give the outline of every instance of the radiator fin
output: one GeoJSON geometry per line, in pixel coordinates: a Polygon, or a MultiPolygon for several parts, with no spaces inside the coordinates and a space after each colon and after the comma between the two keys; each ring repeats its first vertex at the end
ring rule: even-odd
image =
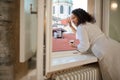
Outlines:
{"type": "Polygon", "coordinates": [[[51,80],[101,80],[101,77],[98,67],[92,66],[86,66],[88,67],[84,66],[86,67],[79,68],[75,70],[70,70],[72,71],[62,73],[62,74],[57,75],[51,80]]]}

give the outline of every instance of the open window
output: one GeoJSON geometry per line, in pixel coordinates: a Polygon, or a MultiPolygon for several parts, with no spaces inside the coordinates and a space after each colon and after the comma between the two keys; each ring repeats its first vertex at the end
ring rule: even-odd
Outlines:
{"type": "Polygon", "coordinates": [[[32,57],[36,54],[37,46],[37,23],[38,25],[37,20],[37,14],[32,13],[32,11],[35,11],[36,13],[37,9],[37,0],[21,0],[20,3],[20,59],[19,57],[20,61],[20,62],[24,62],[31,58],[32,57]]]}
{"type": "Polygon", "coordinates": [[[97,62],[97,58],[94,55],[90,54],[80,54],[75,48],[71,48],[69,45],[69,42],[74,41],[75,41],[76,44],[78,44],[81,42],[77,40],[75,35],[69,27],[69,26],[66,20],[70,15],[71,11],[76,8],[82,8],[89,12],[90,12],[91,15],[94,15],[97,20],[98,25],[101,27],[100,16],[102,14],[97,14],[101,11],[98,10],[101,10],[101,6],[100,1],[92,0],[78,0],[80,1],[74,0],[48,0],[46,1],[45,16],[45,43],[46,63],[45,67],[46,73],[67,68],[81,65],[90,63],[97,62]],[[99,4],[100,5],[95,5],[95,4],[99,4]],[[78,53],[79,54],[74,54],[74,53],[78,53]]]}

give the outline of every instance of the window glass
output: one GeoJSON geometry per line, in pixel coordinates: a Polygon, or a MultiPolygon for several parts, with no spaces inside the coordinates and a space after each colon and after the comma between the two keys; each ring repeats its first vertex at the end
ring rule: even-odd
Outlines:
{"type": "Polygon", "coordinates": [[[70,28],[67,22],[67,18],[70,17],[71,11],[76,8],[82,8],[87,11],[87,0],[66,0],[68,1],[64,0],[54,0],[52,1],[52,5],[53,11],[55,8],[55,12],[54,13],[56,14],[52,14],[52,29],[53,27],[52,31],[53,35],[52,33],[52,50],[53,52],[60,51],[66,51],[75,50],[75,48],[73,48],[68,44],[72,41],[73,41],[77,44],[81,43],[79,42],[81,41],[77,40],[75,35],[70,28]]]}
{"type": "Polygon", "coordinates": [[[55,6],[53,6],[53,14],[55,14],[55,6]]]}
{"type": "Polygon", "coordinates": [[[63,5],[61,5],[60,8],[60,14],[63,14],[63,5]]]}
{"type": "Polygon", "coordinates": [[[109,22],[110,20],[109,24],[110,22],[109,26],[110,24],[109,29],[109,36],[114,39],[120,42],[120,34],[119,36],[120,32],[120,21],[119,23],[120,19],[118,16],[120,16],[120,6],[117,5],[120,5],[120,1],[118,0],[113,1],[115,0],[111,0],[110,5],[110,15],[109,20],[110,18],[109,22]]]}
{"type": "Polygon", "coordinates": [[[69,5],[69,16],[71,13],[71,7],[69,5]]]}

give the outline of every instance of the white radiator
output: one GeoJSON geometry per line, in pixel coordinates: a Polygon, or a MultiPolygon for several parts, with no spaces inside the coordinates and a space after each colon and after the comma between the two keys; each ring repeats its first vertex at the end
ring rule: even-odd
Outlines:
{"type": "Polygon", "coordinates": [[[54,79],[51,80],[101,80],[101,76],[98,68],[96,67],[90,66],[86,66],[88,67],[83,67],[78,69],[69,71],[70,72],[65,72],[61,74],[55,76],[54,79]]]}

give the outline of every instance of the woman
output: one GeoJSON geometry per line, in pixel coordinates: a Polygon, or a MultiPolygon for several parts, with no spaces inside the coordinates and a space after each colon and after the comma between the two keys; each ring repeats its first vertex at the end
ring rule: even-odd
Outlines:
{"type": "Polygon", "coordinates": [[[77,39],[81,40],[80,41],[80,44],[76,45],[75,44],[71,44],[72,47],[76,47],[79,51],[84,53],[85,52],[89,50],[90,49],[93,53],[94,55],[98,57],[101,71],[102,73],[103,80],[120,80],[120,43],[105,36],[104,34],[95,23],[95,19],[88,13],[84,10],[79,8],[74,10],[73,9],[72,14],[70,19],[68,19],[70,27],[76,34],[77,39]],[[76,27],[76,28],[72,26],[71,21],[76,27]]]}

